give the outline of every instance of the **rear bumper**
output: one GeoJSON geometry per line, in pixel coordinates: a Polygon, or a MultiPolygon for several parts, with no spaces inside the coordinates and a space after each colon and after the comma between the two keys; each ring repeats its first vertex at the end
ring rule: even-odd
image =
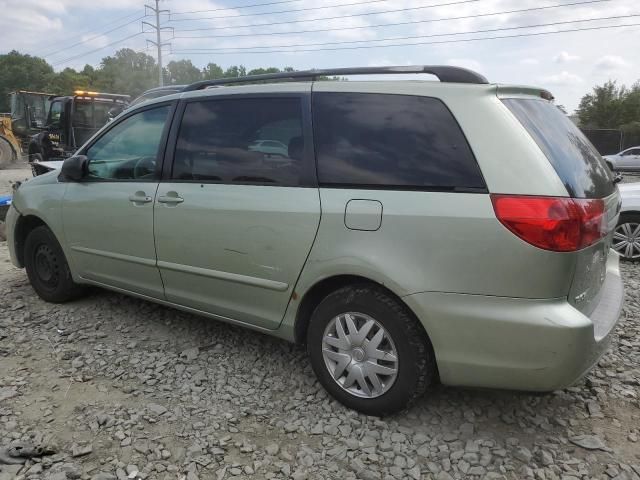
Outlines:
{"type": "Polygon", "coordinates": [[[606,277],[600,293],[600,298],[591,315],[587,316],[569,304],[566,298],[542,300],[426,292],[402,297],[424,325],[432,341],[442,384],[538,391],[549,391],[569,386],[589,371],[607,349],[623,303],[623,289],[616,253],[608,258],[606,277]]]}

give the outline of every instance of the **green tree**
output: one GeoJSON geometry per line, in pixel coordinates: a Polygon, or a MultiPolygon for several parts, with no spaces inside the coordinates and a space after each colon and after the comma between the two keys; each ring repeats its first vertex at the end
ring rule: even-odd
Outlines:
{"type": "Polygon", "coordinates": [[[8,94],[12,91],[20,89],[25,90],[42,91],[46,90],[50,81],[54,75],[53,69],[44,59],[28,55],[22,54],[14,50],[6,54],[0,55],[0,112],[5,112],[9,111],[10,107],[8,94]]]}
{"type": "Polygon", "coordinates": [[[275,67],[269,67],[267,68],[259,68],[253,69],[248,72],[248,75],[259,75],[263,74],[278,73],[282,71],[279,68],[275,67]]]}
{"type": "Polygon", "coordinates": [[[238,77],[242,77],[247,75],[245,66],[239,65],[241,66],[235,66],[235,65],[227,68],[224,73],[224,78],[238,77]]]}
{"type": "Polygon", "coordinates": [[[224,72],[222,68],[218,65],[214,63],[208,63],[206,67],[203,69],[202,74],[203,78],[208,80],[222,78],[224,77],[224,72]]]}
{"type": "Polygon", "coordinates": [[[125,48],[117,51],[114,55],[103,58],[99,68],[97,69],[96,76],[92,88],[102,91],[114,93],[123,93],[128,94],[134,97],[151,88],[157,86],[158,72],[157,65],[154,58],[144,53],[140,53],[128,48],[125,48]]]}
{"type": "Polygon", "coordinates": [[[165,83],[168,84],[174,84],[178,85],[183,84],[189,84],[198,81],[202,79],[202,72],[189,60],[181,60],[177,61],[171,61],[166,65],[164,73],[165,83]]]}
{"type": "Polygon", "coordinates": [[[52,76],[47,88],[50,91],[56,94],[63,95],[70,95],[76,90],[87,90],[92,88],[92,78],[86,74],[78,72],[71,68],[67,68],[62,71],[52,76]]]}
{"type": "Polygon", "coordinates": [[[585,95],[581,100],[577,112],[582,126],[586,128],[616,128],[625,123],[623,112],[624,108],[623,105],[628,94],[628,92],[625,86],[618,86],[615,81],[608,81],[603,85],[594,87],[592,93],[585,95]]]}

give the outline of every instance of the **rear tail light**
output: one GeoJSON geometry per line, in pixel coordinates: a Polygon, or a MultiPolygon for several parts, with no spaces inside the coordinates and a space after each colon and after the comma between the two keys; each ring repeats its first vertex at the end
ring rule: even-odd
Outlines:
{"type": "Polygon", "coordinates": [[[509,195],[491,195],[494,210],[499,221],[512,232],[525,241],[537,247],[547,250],[562,252],[576,251],[595,243],[607,234],[606,219],[604,205],[604,201],[600,199],[579,199],[558,197],[519,196],[509,195]]]}

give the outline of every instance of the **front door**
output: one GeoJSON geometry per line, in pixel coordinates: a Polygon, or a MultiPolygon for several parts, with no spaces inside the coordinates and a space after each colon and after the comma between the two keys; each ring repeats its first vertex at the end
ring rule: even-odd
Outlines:
{"type": "Polygon", "coordinates": [[[294,287],[313,243],[320,219],[319,192],[314,186],[313,153],[310,139],[309,98],[309,93],[285,95],[275,98],[261,97],[223,98],[191,101],[186,104],[175,147],[173,169],[159,186],[155,210],[155,233],[159,267],[165,287],[167,300],[202,311],[271,329],[277,328],[283,316],[294,287]],[[278,151],[272,145],[282,145],[278,151]]]}
{"type": "Polygon", "coordinates": [[[136,112],[114,125],[83,152],[89,159],[86,181],[68,184],[63,204],[64,231],[71,258],[77,271],[83,278],[109,286],[158,298],[164,298],[162,282],[157,268],[153,232],[153,201],[158,185],[160,167],[157,163],[166,133],[170,109],[168,104],[136,112]]]}

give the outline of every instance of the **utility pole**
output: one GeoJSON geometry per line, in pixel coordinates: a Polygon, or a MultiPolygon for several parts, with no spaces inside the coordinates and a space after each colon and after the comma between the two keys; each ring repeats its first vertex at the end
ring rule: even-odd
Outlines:
{"type": "Polygon", "coordinates": [[[156,33],[156,39],[155,41],[147,39],[147,43],[157,46],[157,54],[159,81],[159,86],[163,86],[163,74],[162,51],[162,46],[170,46],[170,43],[162,43],[161,36],[162,30],[173,30],[173,27],[161,27],[160,20],[160,15],[163,13],[170,13],[170,10],[161,10],[159,6],[160,0],[155,0],[155,7],[145,4],[145,14],[147,9],[151,10],[155,15],[156,20],[155,25],[145,21],[142,22],[143,26],[146,25],[152,28],[156,33]]]}

